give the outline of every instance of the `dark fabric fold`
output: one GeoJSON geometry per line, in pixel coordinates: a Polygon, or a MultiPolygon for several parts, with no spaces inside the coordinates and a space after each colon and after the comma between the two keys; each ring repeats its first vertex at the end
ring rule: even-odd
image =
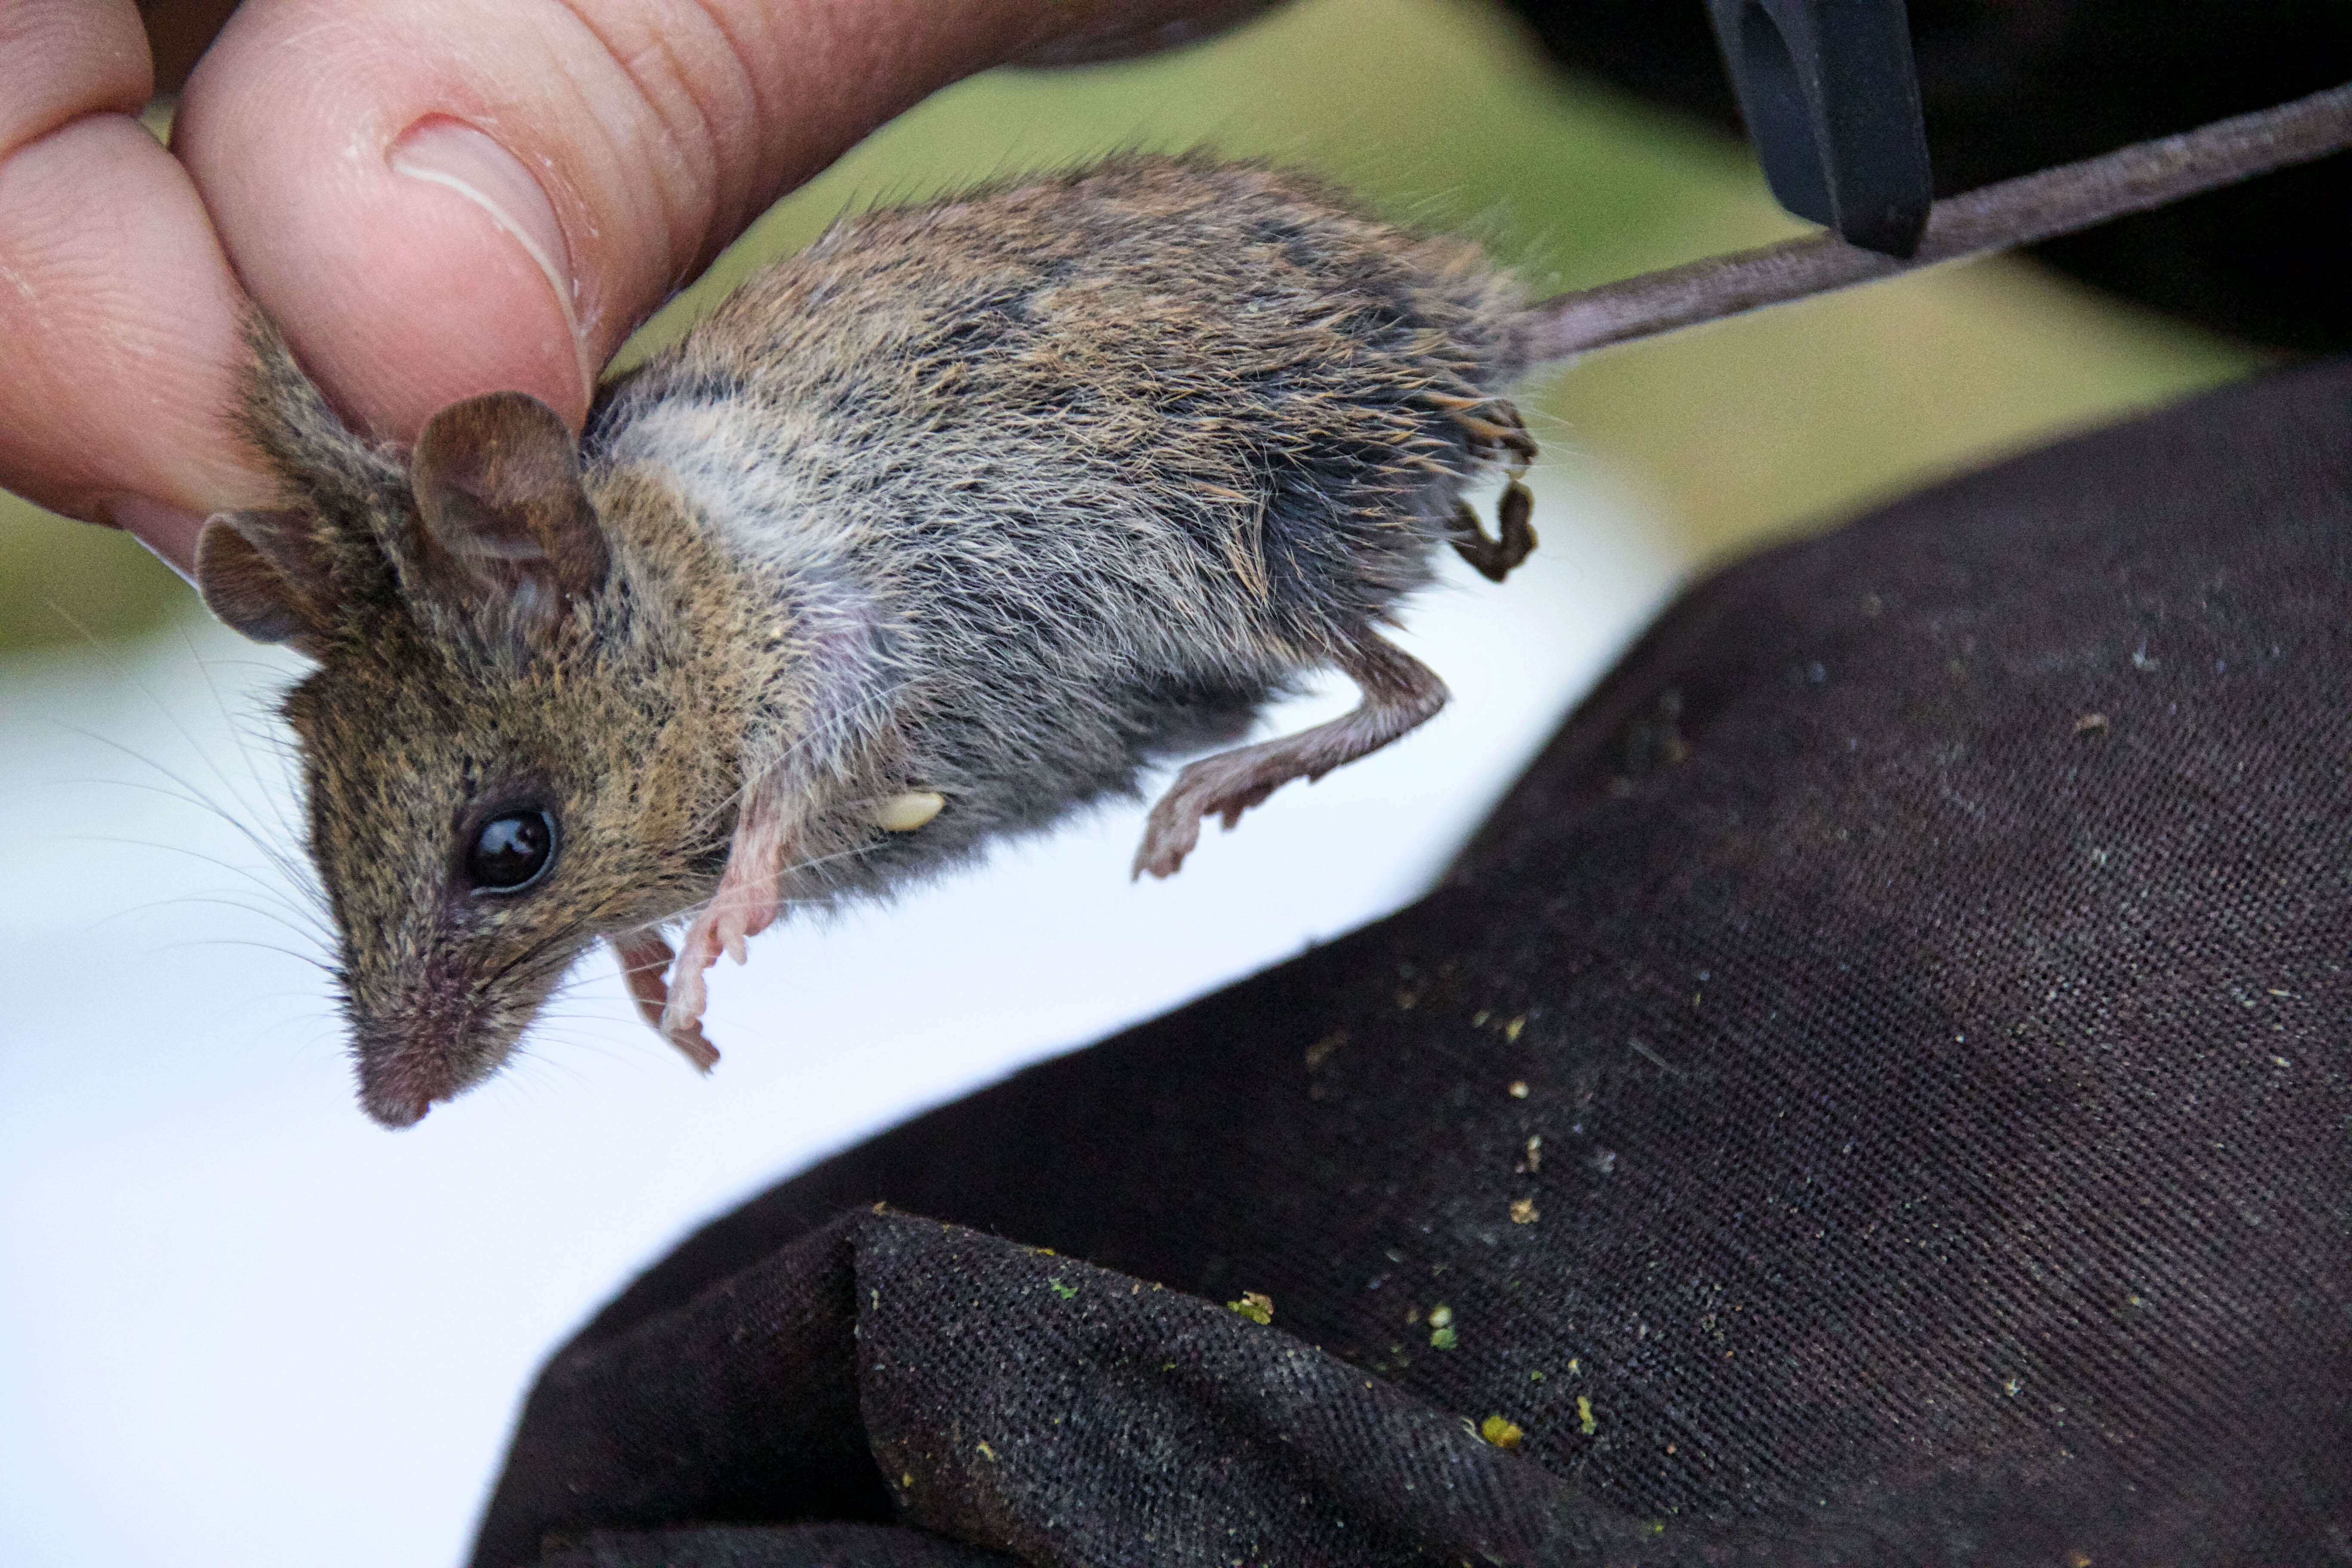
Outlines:
{"type": "Polygon", "coordinates": [[[546,1568],[1013,1568],[1015,1560],[1000,1553],[952,1542],[918,1531],[888,1526],[836,1524],[753,1528],[720,1526],[636,1532],[596,1532],[579,1545],[545,1558],[546,1568]]]}

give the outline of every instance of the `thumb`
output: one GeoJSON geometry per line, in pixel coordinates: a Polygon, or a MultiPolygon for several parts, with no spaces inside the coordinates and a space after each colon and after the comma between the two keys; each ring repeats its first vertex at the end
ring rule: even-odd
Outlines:
{"type": "Polygon", "coordinates": [[[1046,7],[1027,0],[253,0],[238,11],[186,86],[173,139],[236,271],[331,397],[359,426],[407,440],[446,403],[493,389],[530,392],[578,424],[600,367],[634,327],[781,194],[808,177],[877,125],[946,82],[1113,19],[1138,26],[1230,9],[1230,0],[1084,0],[1046,7]]]}

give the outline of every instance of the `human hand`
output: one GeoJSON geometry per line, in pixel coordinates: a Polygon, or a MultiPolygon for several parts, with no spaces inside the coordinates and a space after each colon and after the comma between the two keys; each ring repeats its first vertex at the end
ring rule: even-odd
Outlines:
{"type": "Polygon", "coordinates": [[[1142,51],[1241,19],[1270,0],[0,0],[0,485],[67,514],[125,527],[185,573],[208,513],[268,503],[272,486],[230,424],[248,289],[351,422],[403,441],[447,402],[499,388],[531,392],[578,425],[602,365],[635,325],[771,205],[878,125],[941,86],[1001,62],[1057,64],[1142,51]],[[132,118],[191,59],[168,152],[132,118]]]}

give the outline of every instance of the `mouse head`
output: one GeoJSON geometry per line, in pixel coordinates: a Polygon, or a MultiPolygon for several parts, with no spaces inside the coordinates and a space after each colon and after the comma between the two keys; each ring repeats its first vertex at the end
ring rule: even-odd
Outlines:
{"type": "Polygon", "coordinates": [[[284,705],[304,754],[310,848],[341,934],[339,975],[365,1109],[381,1123],[402,1126],[497,1068],[569,965],[592,941],[669,916],[708,896],[724,859],[733,750],[709,683],[680,657],[659,563],[621,545],[585,489],[576,439],[554,411],[520,393],[475,397],[436,415],[406,456],[349,437],[305,384],[284,384],[247,415],[298,501],[289,510],[215,517],[198,544],[197,585],[215,614],[251,638],[293,645],[320,664],[284,705]]]}

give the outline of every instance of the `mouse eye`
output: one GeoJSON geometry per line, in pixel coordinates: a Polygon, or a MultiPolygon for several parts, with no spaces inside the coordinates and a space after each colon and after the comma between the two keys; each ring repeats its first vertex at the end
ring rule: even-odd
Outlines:
{"type": "Polygon", "coordinates": [[[494,816],[479,827],[466,857],[465,872],[478,891],[511,892],[530,885],[542,874],[551,858],[555,842],[555,825],[550,814],[541,809],[523,809],[494,816]]]}

